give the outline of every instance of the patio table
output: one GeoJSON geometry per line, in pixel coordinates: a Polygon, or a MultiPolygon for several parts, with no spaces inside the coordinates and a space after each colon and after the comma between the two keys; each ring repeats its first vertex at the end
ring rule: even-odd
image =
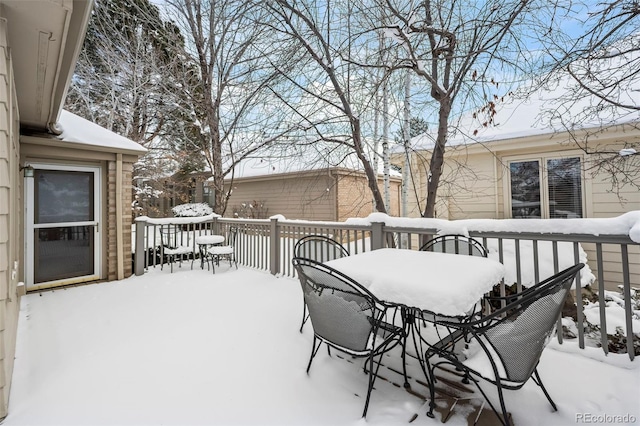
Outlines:
{"type": "Polygon", "coordinates": [[[208,257],[209,257],[208,248],[212,246],[221,244],[225,241],[225,237],[221,235],[203,235],[195,237],[195,243],[198,244],[201,263],[201,270],[204,266],[204,261],[206,257],[209,262],[208,257]]]}
{"type": "Polygon", "coordinates": [[[354,279],[383,301],[401,307],[403,325],[406,334],[402,352],[403,373],[405,381],[404,388],[410,388],[406,368],[406,337],[412,336],[417,359],[429,385],[433,386],[434,378],[430,375],[423,342],[428,345],[442,345],[455,336],[440,336],[437,342],[428,343],[422,336],[419,323],[429,320],[437,315],[457,317],[465,317],[473,313],[477,302],[503,278],[505,270],[501,263],[484,257],[402,249],[379,249],[330,261],[325,264],[354,279]]]}
{"type": "Polygon", "coordinates": [[[388,249],[384,248],[333,260],[325,264],[354,279],[369,290],[379,299],[390,303],[449,316],[457,316],[464,315],[474,307],[477,302],[503,278],[505,270],[503,265],[495,260],[482,257],[402,249],[388,249]]]}

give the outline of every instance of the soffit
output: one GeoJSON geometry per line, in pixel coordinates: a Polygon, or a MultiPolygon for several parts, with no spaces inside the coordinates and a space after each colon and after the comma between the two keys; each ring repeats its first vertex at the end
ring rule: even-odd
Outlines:
{"type": "Polygon", "coordinates": [[[26,127],[44,130],[57,122],[84,38],[88,21],[93,4],[93,0],[0,0],[0,14],[7,20],[8,42],[13,64],[13,71],[21,125],[26,127]]]}

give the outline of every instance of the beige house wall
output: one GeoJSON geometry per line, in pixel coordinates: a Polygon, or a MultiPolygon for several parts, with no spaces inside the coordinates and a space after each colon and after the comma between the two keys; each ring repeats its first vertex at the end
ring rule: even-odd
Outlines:
{"type": "Polygon", "coordinates": [[[10,53],[7,44],[7,22],[0,18],[0,419],[6,417],[8,410],[8,402],[14,361],[19,305],[18,285],[20,278],[21,263],[22,197],[22,184],[20,180],[19,161],[20,154],[19,139],[19,122],[13,76],[13,70],[10,53]]]}
{"type": "MultiPolygon", "coordinates": [[[[366,177],[361,174],[354,174],[344,173],[335,175],[338,183],[337,212],[337,217],[332,220],[342,221],[354,217],[365,217],[376,211],[366,177]]],[[[390,183],[390,204],[388,214],[394,216],[400,216],[400,200],[401,180],[394,177],[390,183]]],[[[384,184],[382,179],[378,179],[378,188],[383,195],[384,193],[384,184]]]]}
{"type": "Polygon", "coordinates": [[[264,203],[268,216],[282,214],[288,219],[299,219],[329,221],[336,217],[336,210],[335,195],[337,190],[333,177],[328,174],[299,175],[292,177],[285,174],[279,176],[266,176],[262,177],[238,179],[234,181],[225,216],[232,217],[235,208],[240,208],[243,203],[264,203]]]}
{"type": "MultiPolygon", "coordinates": [[[[640,210],[640,192],[630,184],[614,188],[611,174],[594,168],[594,156],[588,154],[571,142],[568,134],[558,133],[505,140],[473,145],[448,148],[437,207],[438,217],[449,219],[491,218],[496,219],[510,218],[509,161],[538,158],[580,157],[583,165],[582,195],[583,199],[583,217],[602,218],[615,217],[633,210],[640,210]]],[[[632,126],[617,126],[589,137],[590,151],[603,150],[615,153],[629,143],[640,144],[640,131],[632,126]]],[[[606,289],[613,290],[622,282],[622,266],[619,248],[611,245],[603,245],[603,270],[606,289]]],[[[429,154],[422,152],[412,157],[412,169],[416,173],[414,180],[419,183],[420,207],[424,207],[429,154]]],[[[640,285],[640,248],[632,245],[629,249],[629,263],[632,285],[640,285]]],[[[596,250],[593,245],[583,244],[592,270],[597,275],[596,250]]],[[[415,197],[411,197],[412,216],[417,217],[421,214],[415,197]]],[[[637,156],[622,161],[640,161],[637,156]]]]}
{"type": "Polygon", "coordinates": [[[118,162],[119,154],[88,150],[77,147],[68,147],[50,146],[50,140],[42,138],[28,137],[22,139],[21,148],[21,161],[25,163],[41,163],[80,166],[99,166],[102,171],[102,215],[100,219],[102,235],[102,257],[101,280],[114,280],[128,277],[133,274],[131,233],[132,217],[131,211],[132,197],[132,181],[133,165],[138,158],[133,155],[121,155],[121,191],[117,191],[118,162]],[[119,206],[121,213],[121,225],[118,224],[118,217],[116,213],[119,206]]]}
{"type": "Polygon", "coordinates": [[[106,193],[107,227],[106,243],[107,249],[106,270],[106,279],[110,281],[132,276],[133,272],[132,249],[132,237],[131,233],[132,223],[131,207],[132,201],[133,162],[123,162],[120,175],[122,180],[122,189],[120,194],[117,187],[118,166],[117,161],[107,161],[107,189],[106,193]],[[122,272],[123,276],[119,276],[119,263],[118,256],[120,250],[122,254],[122,272]],[[119,228],[116,212],[120,206],[122,224],[119,228]],[[118,248],[120,243],[122,247],[118,248]],[[121,200],[120,204],[117,200],[121,200]]]}
{"type": "MultiPolygon", "coordinates": [[[[371,193],[364,174],[346,169],[334,168],[330,169],[296,172],[237,179],[233,182],[231,196],[225,213],[225,217],[233,217],[235,211],[240,210],[242,204],[264,204],[267,217],[278,214],[290,219],[329,221],[342,221],[350,217],[365,217],[374,211],[371,193]]],[[[391,215],[400,215],[400,197],[401,179],[392,177],[390,188],[391,215]]],[[[381,178],[377,184],[382,192],[383,182],[381,178]]],[[[202,202],[202,196],[196,199],[202,202]]]]}

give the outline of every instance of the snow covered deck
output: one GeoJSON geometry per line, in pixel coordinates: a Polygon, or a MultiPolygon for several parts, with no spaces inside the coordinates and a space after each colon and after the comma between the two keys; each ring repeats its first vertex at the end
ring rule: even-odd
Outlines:
{"type": "MultiPolygon", "coordinates": [[[[406,425],[417,412],[418,416],[411,425],[441,425],[439,412],[434,420],[427,417],[423,400],[384,380],[377,380],[366,422],[360,418],[367,380],[359,361],[327,355],[325,350],[320,351],[308,376],[305,372],[313,338],[310,324],[299,334],[302,296],[298,280],[241,267],[237,270],[222,265],[216,275],[205,270],[184,268],[173,271],[152,269],[146,274],[120,281],[28,294],[22,298],[16,359],[9,413],[3,425],[214,425],[406,425]]],[[[507,393],[507,405],[517,425],[574,425],[586,416],[632,416],[634,423],[640,420],[637,398],[640,387],[640,363],[630,361],[626,355],[604,354],[597,348],[579,350],[576,342],[551,343],[543,355],[539,369],[547,387],[560,409],[554,413],[535,384],[529,382],[522,390],[507,393]]],[[[458,407],[446,425],[464,425],[468,407],[458,407]]],[[[390,357],[384,364],[395,363],[390,357]]]]}

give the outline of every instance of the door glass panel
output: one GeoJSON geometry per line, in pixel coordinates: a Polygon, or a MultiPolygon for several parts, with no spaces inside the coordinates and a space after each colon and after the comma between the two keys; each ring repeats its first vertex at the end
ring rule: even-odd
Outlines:
{"type": "Polygon", "coordinates": [[[575,157],[571,158],[551,159],[547,160],[549,203],[549,218],[582,218],[581,179],[581,173],[580,158],[575,157]]]}
{"type": "Polygon", "coordinates": [[[35,230],[34,253],[34,283],[38,283],[94,274],[94,226],[74,226],[72,227],[58,227],[35,230]]]}
{"type": "Polygon", "coordinates": [[[540,178],[540,172],[539,163],[536,159],[532,161],[514,162],[510,163],[511,183],[511,196],[512,218],[541,218],[540,178]]]}
{"type": "Polygon", "coordinates": [[[34,224],[69,222],[88,221],[94,221],[93,191],[94,187],[94,174],[90,172],[45,170],[35,170],[35,199],[34,224]]]}

